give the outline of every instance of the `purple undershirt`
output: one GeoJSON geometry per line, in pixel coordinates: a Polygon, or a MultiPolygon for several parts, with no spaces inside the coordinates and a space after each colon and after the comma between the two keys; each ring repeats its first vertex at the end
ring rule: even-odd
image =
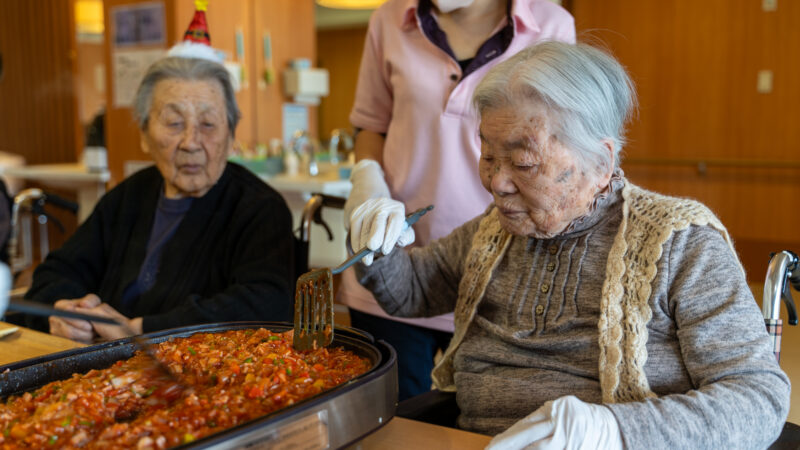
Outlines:
{"type": "Polygon", "coordinates": [[[511,15],[511,6],[512,0],[508,0],[507,7],[507,25],[483,43],[474,57],[466,60],[457,60],[448,42],[446,34],[439,26],[432,13],[432,0],[420,0],[417,10],[419,21],[423,32],[430,41],[449,55],[462,66],[462,79],[500,55],[509,47],[514,34],[513,21],[511,15]]]}
{"type": "Polygon", "coordinates": [[[162,251],[165,245],[173,236],[184,216],[191,206],[193,198],[170,199],[165,197],[163,189],[159,196],[154,220],[147,245],[146,254],[137,279],[132,282],[125,289],[122,296],[122,302],[125,307],[130,308],[140,295],[148,291],[154,285],[159,268],[162,251]]]}

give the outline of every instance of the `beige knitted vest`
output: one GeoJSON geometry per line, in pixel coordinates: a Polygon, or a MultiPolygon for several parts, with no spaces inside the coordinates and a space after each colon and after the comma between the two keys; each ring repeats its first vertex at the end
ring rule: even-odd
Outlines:
{"type": "MultiPolygon", "coordinates": [[[[655,396],[650,389],[644,370],[648,332],[646,326],[652,316],[650,305],[651,283],[655,276],[663,245],[673,233],[693,225],[713,227],[721,233],[733,251],[733,244],[725,228],[709,209],[696,201],[665,196],[644,190],[627,182],[621,193],[623,197],[622,222],[609,252],[602,294],[599,323],[599,373],[603,402],[608,403],[636,401],[655,396]]],[[[437,388],[446,391],[455,391],[453,358],[476,312],[493,272],[507,250],[512,238],[500,225],[497,210],[493,208],[480,223],[472,243],[461,282],[455,312],[455,329],[454,336],[444,356],[434,369],[432,375],[437,388]]]]}

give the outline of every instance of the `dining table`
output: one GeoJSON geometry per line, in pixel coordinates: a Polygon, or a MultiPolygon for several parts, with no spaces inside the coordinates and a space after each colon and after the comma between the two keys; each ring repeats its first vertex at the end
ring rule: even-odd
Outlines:
{"type": "MultiPolygon", "coordinates": [[[[349,446],[348,450],[368,450],[377,449],[386,450],[429,449],[483,449],[492,437],[456,429],[421,422],[395,416],[383,426],[359,441],[349,446]]],[[[0,321],[0,335],[9,328],[17,328],[17,330],[0,338],[0,372],[4,365],[31,358],[84,346],[84,344],[56,336],[0,321]]]]}

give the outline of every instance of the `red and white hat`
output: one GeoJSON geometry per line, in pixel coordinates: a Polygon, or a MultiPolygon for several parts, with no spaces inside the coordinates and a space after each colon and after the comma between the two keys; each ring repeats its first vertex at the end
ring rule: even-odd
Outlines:
{"type": "Polygon", "coordinates": [[[222,64],[224,60],[224,55],[220,52],[212,48],[210,44],[210,38],[205,14],[209,0],[195,0],[194,2],[196,11],[189,26],[184,35],[184,40],[174,46],[168,51],[167,56],[204,59],[216,62],[222,64]]]}

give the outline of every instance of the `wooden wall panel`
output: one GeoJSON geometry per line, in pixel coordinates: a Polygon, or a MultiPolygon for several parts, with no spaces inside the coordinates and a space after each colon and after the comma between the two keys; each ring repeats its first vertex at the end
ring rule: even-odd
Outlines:
{"type": "Polygon", "coordinates": [[[106,105],[105,85],[100,90],[96,84],[96,71],[98,66],[105,67],[105,59],[104,47],[102,43],[82,42],[78,42],[76,46],[77,61],[76,74],[78,109],[78,116],[80,121],[83,125],[90,123],[94,116],[106,105]]]}
{"type": "Polygon", "coordinates": [[[73,71],[74,57],[74,34],[71,19],[71,2],[60,0],[40,0],[35,2],[25,1],[4,2],[0,22],[0,50],[3,60],[3,74],[0,78],[0,150],[23,155],[28,164],[34,164],[76,161],[78,143],[81,139],[77,132],[79,128],[73,71]]]}
{"type": "Polygon", "coordinates": [[[319,128],[322,136],[329,136],[331,131],[337,128],[353,130],[349,120],[349,116],[354,100],[359,69],[367,28],[364,26],[355,28],[321,30],[317,32],[318,54],[318,66],[329,70],[330,78],[330,94],[322,99],[319,109],[319,128]]]}
{"type": "MultiPolygon", "coordinates": [[[[105,128],[109,170],[112,175],[108,185],[112,186],[120,182],[124,177],[124,162],[130,160],[149,160],[148,156],[142,152],[140,145],[140,135],[130,107],[115,107],[113,103],[114,90],[113,65],[111,57],[112,47],[110,40],[112,36],[112,27],[110,21],[110,15],[114,7],[140,3],[152,3],[154,0],[104,0],[104,11],[106,36],[105,41],[106,81],[106,123],[105,128]]],[[[175,35],[174,21],[170,19],[175,17],[175,8],[174,1],[164,1],[165,6],[166,32],[168,37],[175,35]]],[[[165,48],[174,42],[170,41],[163,46],[165,48]]]]}
{"type": "Polygon", "coordinates": [[[776,12],[762,12],[760,1],[732,0],[645,2],[634,0],[572,0],[569,5],[575,18],[580,40],[606,45],[629,70],[637,86],[640,102],[639,116],[631,126],[623,167],[631,180],[654,190],[699,199],[713,209],[727,226],[736,242],[749,276],[753,280],[763,279],[769,252],[786,248],[800,251],[799,210],[794,206],[800,195],[800,116],[800,77],[800,2],[779,2],[776,12]],[[774,72],[773,92],[764,94],[756,91],[757,72],[766,68],[774,72]]]}
{"type": "MultiPolygon", "coordinates": [[[[206,14],[212,46],[217,49],[226,52],[228,61],[235,61],[236,50],[235,37],[235,30],[241,29],[245,38],[245,54],[244,69],[247,74],[245,83],[236,95],[237,101],[242,117],[237,127],[236,134],[237,141],[242,145],[252,147],[256,135],[255,124],[255,113],[253,99],[253,87],[250,79],[252,75],[248,73],[252,65],[252,44],[247,38],[251,33],[252,11],[252,5],[250,0],[226,0],[225,2],[211,1],[206,14]]],[[[176,7],[175,25],[172,37],[175,43],[181,40],[194,15],[195,9],[194,0],[177,0],[176,7]]]]}
{"type": "MultiPolygon", "coordinates": [[[[291,59],[298,58],[308,58],[313,64],[316,60],[317,51],[314,27],[314,0],[252,0],[254,5],[253,12],[253,29],[252,37],[254,41],[255,61],[253,79],[257,87],[255,91],[257,142],[267,144],[271,138],[282,138],[282,105],[290,100],[283,95],[282,71],[287,68],[291,59]],[[275,82],[268,85],[260,81],[265,68],[263,57],[262,33],[268,30],[271,32],[272,40],[273,60],[276,76],[275,82]]],[[[309,133],[317,136],[317,107],[309,107],[309,133]]]]}

